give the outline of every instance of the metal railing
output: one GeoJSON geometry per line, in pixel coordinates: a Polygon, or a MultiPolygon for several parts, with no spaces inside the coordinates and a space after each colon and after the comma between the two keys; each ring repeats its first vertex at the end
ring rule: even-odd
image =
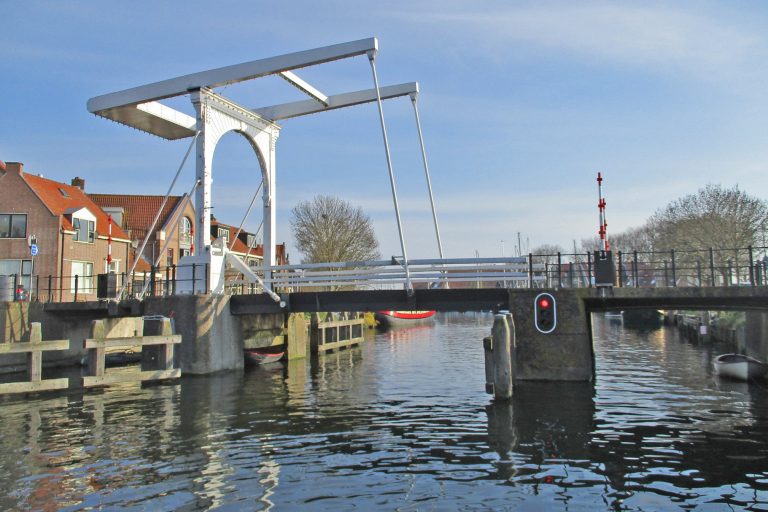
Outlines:
{"type": "MultiPolygon", "coordinates": [[[[417,288],[575,288],[595,286],[594,253],[557,253],[553,254],[530,254],[524,257],[409,260],[408,265],[412,287],[417,288]]],[[[731,249],[644,251],[620,252],[612,254],[616,287],[694,287],[768,286],[768,258],[765,246],[731,249]]],[[[112,274],[108,279],[101,275],[48,276],[38,275],[18,275],[0,276],[0,301],[21,300],[48,302],[74,302],[117,298],[117,292],[125,287],[121,298],[174,295],[180,292],[205,295],[210,289],[208,264],[186,265],[183,273],[179,271],[183,266],[154,267],[150,271],[112,274]],[[18,294],[22,283],[29,283],[18,294]]],[[[265,270],[272,270],[271,288],[278,293],[305,291],[330,291],[364,289],[403,289],[407,280],[403,261],[394,259],[381,261],[339,262],[253,268],[262,277],[265,270]]],[[[247,281],[233,269],[225,272],[225,292],[229,294],[251,294],[264,292],[259,285],[247,281]]]]}

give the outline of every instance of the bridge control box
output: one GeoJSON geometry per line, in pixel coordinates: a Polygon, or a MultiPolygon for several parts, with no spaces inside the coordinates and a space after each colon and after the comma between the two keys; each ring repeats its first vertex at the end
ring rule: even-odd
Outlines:
{"type": "Polygon", "coordinates": [[[616,273],[615,266],[611,251],[604,251],[594,251],[594,269],[595,287],[613,287],[616,283],[616,273]]]}

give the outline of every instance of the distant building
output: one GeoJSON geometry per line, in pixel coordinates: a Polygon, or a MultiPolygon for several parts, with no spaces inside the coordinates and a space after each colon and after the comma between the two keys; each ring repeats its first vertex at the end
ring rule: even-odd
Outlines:
{"type": "MultiPolygon", "coordinates": [[[[264,252],[262,243],[258,243],[258,238],[256,234],[243,230],[238,234],[238,228],[233,226],[221,223],[214,216],[211,220],[211,242],[221,239],[228,249],[251,267],[261,266],[263,263],[264,252]],[[237,235],[237,239],[233,238],[237,235]]],[[[289,264],[286,249],[286,243],[275,245],[276,265],[284,265],[289,264]]]]}
{"type": "Polygon", "coordinates": [[[76,177],[75,187],[24,172],[24,164],[15,162],[0,163],[0,275],[18,275],[26,288],[32,291],[32,299],[48,300],[49,290],[52,300],[96,300],[96,275],[109,272],[121,273],[132,264],[130,237],[119,225],[113,223],[111,227],[111,260],[108,264],[110,228],[107,214],[83,192],[84,180],[76,177]],[[36,256],[31,255],[31,242],[35,242],[38,252],[36,256]]]}

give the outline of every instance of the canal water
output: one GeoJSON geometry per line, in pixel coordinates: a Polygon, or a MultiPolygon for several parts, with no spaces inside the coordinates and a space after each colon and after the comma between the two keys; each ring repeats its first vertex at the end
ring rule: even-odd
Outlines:
{"type": "Polygon", "coordinates": [[[139,388],[132,386],[0,401],[0,509],[5,510],[396,510],[768,510],[768,392],[765,385],[720,382],[711,374],[710,359],[720,348],[683,341],[672,328],[635,332],[597,315],[593,319],[597,380],[593,383],[527,383],[517,386],[512,403],[494,403],[484,390],[482,338],[490,334],[492,315],[454,314],[441,316],[435,325],[378,333],[358,348],[327,355],[309,364],[291,363],[208,377],[186,377],[178,383],[139,388]]]}

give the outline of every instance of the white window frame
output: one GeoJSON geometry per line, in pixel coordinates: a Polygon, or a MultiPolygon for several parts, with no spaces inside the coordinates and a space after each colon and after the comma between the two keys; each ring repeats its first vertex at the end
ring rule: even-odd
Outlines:
{"type": "Polygon", "coordinates": [[[5,259],[0,259],[0,262],[15,262],[16,266],[15,271],[7,274],[0,274],[1,275],[18,275],[20,279],[20,284],[23,284],[27,290],[31,290],[31,281],[33,268],[31,259],[3,258],[5,259]],[[28,272],[23,272],[26,265],[28,272]]]}
{"type": "Polygon", "coordinates": [[[94,294],[95,290],[93,282],[93,262],[73,260],[71,263],[71,277],[70,275],[71,285],[70,290],[73,295],[76,291],[78,295],[94,294]],[[82,265],[83,267],[79,273],[75,268],[76,265],[82,265]],[[77,291],[75,287],[75,276],[78,275],[77,291]]]}

